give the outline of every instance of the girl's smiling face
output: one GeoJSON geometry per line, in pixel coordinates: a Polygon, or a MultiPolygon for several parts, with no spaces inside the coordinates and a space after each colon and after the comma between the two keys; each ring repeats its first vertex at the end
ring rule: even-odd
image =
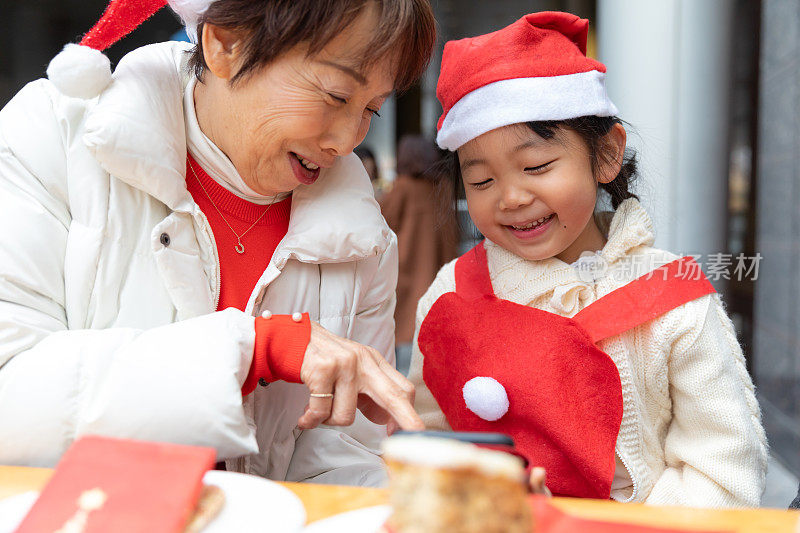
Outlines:
{"type": "MultiPolygon", "coordinates": [[[[569,128],[556,127],[552,139],[544,139],[523,123],[492,130],[470,141],[457,150],[470,215],[479,231],[490,240],[517,255],[529,260],[542,260],[555,256],[568,263],[575,262],[583,251],[601,249],[606,242],[593,217],[597,198],[598,182],[611,182],[619,171],[619,165],[607,165],[593,172],[590,149],[580,135],[569,128]]],[[[620,159],[625,147],[625,130],[617,123],[607,135],[620,159]]]]}

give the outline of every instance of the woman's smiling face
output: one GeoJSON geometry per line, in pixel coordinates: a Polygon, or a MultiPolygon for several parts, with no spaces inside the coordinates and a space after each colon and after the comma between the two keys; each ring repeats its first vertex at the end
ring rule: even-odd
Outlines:
{"type": "MultiPolygon", "coordinates": [[[[205,77],[206,84],[198,83],[195,93],[198,119],[204,132],[231,160],[246,183],[256,192],[266,195],[290,191],[302,184],[313,184],[320,175],[320,168],[332,167],[337,159],[350,153],[365,137],[372,119],[394,88],[393,57],[384,57],[366,71],[359,68],[363,44],[368,42],[375,15],[371,9],[365,9],[346,30],[333,39],[318,54],[307,55],[305,46],[299,45],[279,57],[265,68],[231,86],[227,82],[228,74],[236,71],[234,60],[229,68],[215,68],[215,42],[204,35],[210,72],[205,77]]],[[[225,32],[220,32],[219,46],[225,52],[225,32]]],[[[233,50],[227,58],[236,57],[233,50]]]]}
{"type": "Polygon", "coordinates": [[[543,139],[523,123],[492,130],[470,141],[457,150],[470,215],[479,231],[490,240],[517,255],[529,260],[542,260],[555,256],[569,263],[576,261],[582,251],[603,248],[603,237],[594,221],[593,214],[597,198],[598,179],[606,180],[606,175],[594,177],[589,148],[580,136],[570,128],[558,127],[551,139],[543,139]]]}

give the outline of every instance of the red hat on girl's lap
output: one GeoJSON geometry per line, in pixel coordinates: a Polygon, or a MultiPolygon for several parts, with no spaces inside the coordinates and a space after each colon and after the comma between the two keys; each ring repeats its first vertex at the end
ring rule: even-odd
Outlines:
{"type": "Polygon", "coordinates": [[[541,12],[527,15],[507,27],[493,33],[446,43],[436,94],[444,109],[438,123],[437,143],[442,148],[454,151],[467,142],[491,130],[516,123],[547,120],[562,120],[584,116],[613,116],[618,111],[607,95],[604,82],[606,69],[603,64],[586,56],[588,21],[571,14],[558,12],[541,12]]]}

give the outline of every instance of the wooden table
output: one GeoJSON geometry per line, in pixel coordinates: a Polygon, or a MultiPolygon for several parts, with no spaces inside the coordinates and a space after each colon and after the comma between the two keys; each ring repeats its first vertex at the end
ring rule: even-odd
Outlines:
{"type": "MultiPolygon", "coordinates": [[[[765,509],[733,510],[709,510],[673,507],[658,507],[602,501],[564,498],[553,498],[552,503],[564,512],[585,518],[644,525],[702,530],[725,530],[740,533],[800,533],[800,512],[765,509]]],[[[299,497],[305,506],[309,523],[342,512],[386,503],[388,496],[385,490],[364,488],[294,483],[281,483],[299,497]]],[[[41,490],[52,474],[51,469],[0,466],[0,499],[31,490],[41,490]]]]}

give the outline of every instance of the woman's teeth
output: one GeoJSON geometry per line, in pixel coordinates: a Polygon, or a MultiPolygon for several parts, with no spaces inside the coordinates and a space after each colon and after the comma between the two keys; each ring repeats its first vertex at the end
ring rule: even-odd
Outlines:
{"type": "Polygon", "coordinates": [[[300,156],[295,154],[297,158],[304,167],[309,170],[313,171],[319,169],[319,166],[311,162],[300,156]]]}
{"type": "Polygon", "coordinates": [[[541,225],[550,220],[554,215],[552,214],[534,221],[522,226],[516,226],[512,225],[511,227],[517,230],[523,231],[532,229],[541,225]]]}

